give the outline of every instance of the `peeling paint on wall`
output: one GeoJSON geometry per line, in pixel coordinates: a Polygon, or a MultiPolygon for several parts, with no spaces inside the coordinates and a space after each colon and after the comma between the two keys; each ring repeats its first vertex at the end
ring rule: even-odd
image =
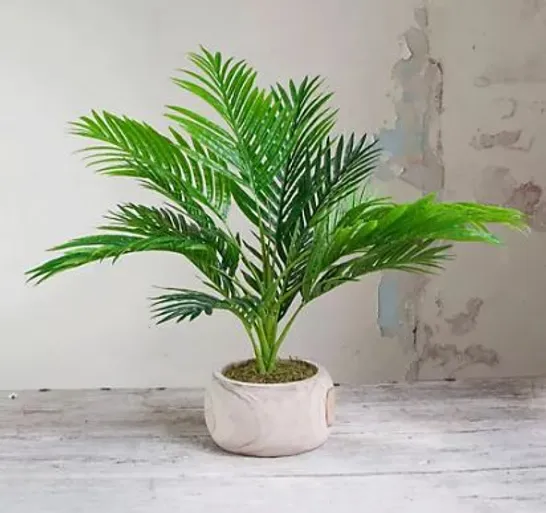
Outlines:
{"type": "Polygon", "coordinates": [[[501,114],[500,119],[503,120],[510,119],[514,117],[517,111],[518,107],[518,101],[513,98],[497,98],[496,102],[503,113],[501,114]]]}
{"type": "Polygon", "coordinates": [[[534,143],[534,138],[532,137],[525,143],[517,145],[520,141],[522,137],[522,130],[504,130],[496,133],[479,133],[478,135],[474,136],[470,143],[473,148],[479,151],[492,149],[498,147],[511,150],[523,151],[527,152],[531,150],[534,143]]]}
{"type": "Polygon", "coordinates": [[[414,335],[412,331],[417,321],[417,305],[424,292],[425,287],[429,280],[427,276],[404,275],[394,272],[387,272],[382,275],[378,290],[378,313],[377,320],[382,336],[389,338],[397,338],[407,341],[406,345],[411,351],[414,341],[414,335]]]}
{"type": "MultiPolygon", "coordinates": [[[[545,173],[546,97],[546,0],[515,0],[510,2],[465,0],[456,2],[428,2],[431,24],[432,53],[440,55],[446,66],[445,109],[442,119],[445,129],[445,158],[448,174],[441,199],[457,201],[473,200],[515,208],[526,214],[533,232],[546,232],[546,177],[545,173]]],[[[509,246],[509,251],[500,251],[494,266],[487,267],[487,248],[460,246],[460,257],[440,277],[431,279],[416,310],[414,330],[414,351],[406,369],[407,380],[454,378],[470,375],[500,375],[499,360],[503,362],[502,374],[540,373],[544,367],[536,352],[541,343],[540,308],[545,274],[541,272],[541,250],[545,239],[542,233],[532,233],[528,239],[509,233],[502,227],[492,227],[509,246]],[[513,303],[513,291],[526,285],[522,299],[513,303]]]]}
{"type": "Polygon", "coordinates": [[[476,326],[479,314],[484,302],[481,298],[470,298],[466,305],[466,310],[450,318],[446,318],[446,322],[450,327],[452,334],[459,336],[464,335],[472,331],[476,326]]]}
{"type": "Polygon", "coordinates": [[[399,89],[399,97],[395,103],[396,117],[395,127],[381,130],[379,137],[385,151],[390,157],[388,165],[403,169],[399,177],[423,192],[440,191],[443,187],[444,178],[443,149],[441,139],[440,115],[443,108],[443,69],[441,63],[430,55],[430,46],[428,30],[428,11],[424,8],[416,9],[415,16],[417,27],[411,27],[403,36],[403,57],[393,67],[393,78],[399,89]]]}
{"type": "Polygon", "coordinates": [[[537,123],[543,115],[546,114],[546,100],[535,99],[531,100],[509,97],[499,97],[492,101],[499,112],[499,120],[506,120],[514,118],[517,114],[518,118],[522,118],[528,124],[530,120],[534,119],[537,123]]]}
{"type": "MultiPolygon", "coordinates": [[[[387,165],[396,170],[394,174],[423,193],[440,192],[444,186],[444,172],[442,134],[440,119],[443,108],[444,73],[441,62],[431,55],[428,10],[422,7],[415,11],[416,26],[410,28],[402,35],[402,57],[393,67],[392,75],[398,90],[398,96],[395,102],[396,121],[394,127],[384,129],[379,135],[382,146],[389,158],[387,165]]],[[[378,324],[383,337],[396,338],[416,362],[419,358],[418,340],[419,332],[418,310],[429,278],[413,275],[401,275],[397,273],[386,273],[381,280],[378,292],[378,324]]]]}
{"type": "Polygon", "coordinates": [[[456,373],[470,366],[479,365],[484,365],[490,367],[494,367],[500,363],[500,359],[498,354],[495,350],[486,347],[481,344],[471,344],[463,349],[454,344],[448,344],[436,343],[433,339],[435,334],[433,329],[429,324],[424,324],[420,330],[419,336],[424,339],[424,344],[417,358],[412,361],[409,366],[405,377],[407,381],[412,382],[418,381],[425,365],[430,365],[436,368],[440,368],[443,374],[446,379],[455,379],[456,373]]]}
{"type": "Polygon", "coordinates": [[[482,133],[472,139],[471,146],[478,150],[490,149],[496,146],[501,146],[506,148],[510,148],[520,140],[522,132],[521,130],[508,131],[504,130],[494,134],[488,134],[482,133]]]}
{"type": "Polygon", "coordinates": [[[463,349],[454,344],[446,344],[433,340],[437,336],[442,337],[446,326],[453,335],[460,336],[468,334],[476,328],[479,315],[484,303],[483,299],[475,297],[468,300],[463,311],[444,319],[445,303],[438,292],[435,301],[437,308],[437,322],[433,324],[417,322],[415,333],[415,357],[410,363],[405,377],[410,383],[418,380],[425,365],[431,365],[442,370],[443,377],[449,379],[454,378],[457,372],[472,365],[481,364],[493,367],[499,363],[499,357],[497,352],[480,344],[471,344],[463,349]]]}
{"type": "Polygon", "coordinates": [[[518,209],[529,216],[535,215],[542,196],[543,191],[541,187],[532,181],[528,181],[519,185],[513,190],[505,205],[518,209]]]}
{"type": "Polygon", "coordinates": [[[401,319],[400,315],[398,302],[399,294],[399,288],[398,277],[393,273],[386,273],[381,278],[380,284],[378,288],[378,314],[377,318],[381,334],[384,337],[392,338],[396,336],[400,328],[401,319]]]}
{"type": "Polygon", "coordinates": [[[477,187],[475,195],[478,200],[489,204],[495,204],[515,208],[521,211],[527,215],[529,224],[532,229],[541,232],[546,232],[546,201],[543,200],[543,188],[534,181],[530,180],[526,182],[520,183],[513,177],[509,169],[505,167],[498,167],[490,166],[483,170],[481,179],[477,187]]]}

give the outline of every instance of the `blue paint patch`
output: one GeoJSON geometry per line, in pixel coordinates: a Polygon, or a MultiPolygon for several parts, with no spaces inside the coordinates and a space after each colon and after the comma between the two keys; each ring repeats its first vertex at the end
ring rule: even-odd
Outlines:
{"type": "Polygon", "coordinates": [[[392,274],[385,274],[381,279],[378,289],[378,323],[382,336],[393,338],[398,332],[400,327],[399,306],[399,290],[397,277],[392,274]]]}
{"type": "Polygon", "coordinates": [[[402,158],[414,155],[418,155],[422,154],[425,143],[425,133],[418,130],[411,130],[405,129],[401,121],[397,120],[395,128],[389,129],[384,129],[380,131],[378,136],[380,145],[384,152],[392,157],[402,158]]]}
{"type": "Polygon", "coordinates": [[[399,120],[398,120],[394,129],[384,129],[379,132],[379,139],[380,145],[385,154],[392,156],[400,156],[404,155],[406,142],[405,132],[399,120]]]}

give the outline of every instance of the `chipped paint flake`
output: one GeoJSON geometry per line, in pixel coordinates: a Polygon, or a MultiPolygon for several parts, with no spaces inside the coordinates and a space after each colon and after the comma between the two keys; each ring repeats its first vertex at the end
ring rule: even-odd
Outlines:
{"type": "Polygon", "coordinates": [[[442,190],[444,179],[443,150],[441,139],[440,115],[443,108],[443,69],[441,63],[430,55],[430,46],[428,30],[428,17],[426,9],[419,9],[415,11],[416,27],[411,27],[402,37],[402,57],[393,67],[393,78],[398,85],[399,95],[395,105],[396,115],[395,127],[382,130],[379,135],[382,146],[390,157],[388,165],[403,169],[400,178],[425,193],[442,190]]]}
{"type": "Polygon", "coordinates": [[[517,186],[512,192],[505,204],[511,207],[519,210],[529,216],[535,215],[543,193],[542,187],[531,181],[528,181],[517,186]]]}
{"type": "Polygon", "coordinates": [[[421,373],[426,365],[441,369],[444,379],[454,379],[457,373],[468,367],[476,365],[484,365],[488,367],[494,367],[500,363],[498,352],[481,344],[471,344],[462,349],[455,344],[446,344],[434,342],[434,331],[430,325],[424,324],[422,328],[421,336],[425,341],[419,355],[410,364],[405,376],[407,381],[412,382],[419,380],[421,373]]]}
{"type": "Polygon", "coordinates": [[[472,139],[471,146],[477,150],[490,149],[499,146],[509,148],[515,145],[520,139],[522,134],[522,130],[516,130],[510,131],[504,130],[500,132],[491,134],[482,133],[472,139]]]}
{"type": "Polygon", "coordinates": [[[399,307],[398,303],[399,293],[398,286],[399,288],[398,277],[390,273],[382,276],[378,290],[378,323],[382,337],[393,338],[398,332],[401,321],[399,314],[399,307]]]}
{"type": "Polygon", "coordinates": [[[503,113],[500,118],[502,120],[510,119],[515,116],[518,108],[518,103],[516,99],[512,98],[499,98],[496,103],[498,104],[503,113]]]}
{"type": "Polygon", "coordinates": [[[464,335],[475,329],[478,317],[483,306],[484,302],[481,298],[471,298],[466,305],[466,310],[450,318],[446,318],[446,322],[450,327],[451,333],[458,336],[464,335]]]}
{"type": "Polygon", "coordinates": [[[543,198],[543,188],[533,180],[520,183],[513,177],[509,168],[491,166],[483,169],[481,179],[476,188],[475,195],[478,200],[484,203],[491,204],[496,204],[517,209],[524,213],[528,216],[528,221],[531,228],[536,231],[541,232],[546,232],[546,202],[543,198]]]}
{"type": "Polygon", "coordinates": [[[416,310],[417,304],[424,293],[425,287],[429,280],[427,276],[404,275],[394,272],[386,272],[381,278],[378,290],[378,309],[377,322],[382,336],[389,338],[398,338],[404,341],[411,341],[406,344],[406,348],[413,353],[413,328],[416,322],[417,314],[416,310]]]}

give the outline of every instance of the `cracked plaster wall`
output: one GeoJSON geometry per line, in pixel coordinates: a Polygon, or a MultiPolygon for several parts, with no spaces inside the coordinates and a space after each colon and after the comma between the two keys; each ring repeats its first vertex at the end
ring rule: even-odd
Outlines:
{"type": "Polygon", "coordinates": [[[501,232],[507,243],[502,249],[467,245],[457,247],[457,260],[449,265],[446,272],[435,278],[384,276],[379,288],[379,323],[384,337],[398,342],[408,358],[406,380],[545,374],[546,370],[544,305],[546,301],[546,272],[544,264],[546,220],[546,204],[542,196],[546,178],[546,3],[540,0],[521,0],[510,2],[462,0],[456,2],[429,2],[425,9],[416,11],[415,25],[404,34],[409,53],[393,70],[401,90],[395,128],[383,132],[383,139],[391,149],[390,169],[400,166],[397,172],[399,179],[408,181],[421,193],[435,191],[446,201],[473,200],[518,208],[529,216],[531,232],[528,236],[501,232]],[[422,141],[409,151],[391,142],[403,139],[409,131],[408,141],[422,141]],[[412,103],[416,88],[425,102],[412,103]],[[430,70],[436,65],[442,77],[432,78],[430,70]],[[427,155],[432,155],[432,165],[421,165],[427,155]],[[437,125],[431,127],[426,122],[437,116],[437,125]]]}

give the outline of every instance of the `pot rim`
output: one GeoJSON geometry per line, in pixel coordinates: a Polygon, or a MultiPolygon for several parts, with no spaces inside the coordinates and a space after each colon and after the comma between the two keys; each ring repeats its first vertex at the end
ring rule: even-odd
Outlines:
{"type": "Polygon", "coordinates": [[[310,382],[317,379],[322,375],[327,374],[326,368],[311,360],[299,358],[299,360],[312,365],[317,368],[317,372],[311,377],[301,380],[279,383],[256,383],[240,381],[229,378],[222,373],[230,366],[249,361],[249,359],[238,360],[225,365],[219,370],[213,372],[213,377],[218,380],[238,386],[242,386],[252,388],[288,388],[298,386],[302,384],[310,382]]]}

